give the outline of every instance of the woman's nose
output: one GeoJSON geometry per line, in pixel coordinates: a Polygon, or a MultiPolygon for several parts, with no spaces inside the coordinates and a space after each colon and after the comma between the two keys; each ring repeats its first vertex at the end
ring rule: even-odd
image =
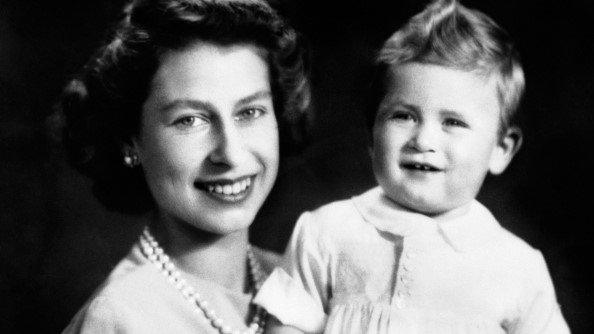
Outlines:
{"type": "Polygon", "coordinates": [[[217,133],[214,137],[214,146],[209,155],[209,160],[215,164],[231,166],[236,166],[240,164],[244,158],[245,154],[244,145],[244,139],[239,129],[232,125],[225,125],[216,130],[217,133]]]}

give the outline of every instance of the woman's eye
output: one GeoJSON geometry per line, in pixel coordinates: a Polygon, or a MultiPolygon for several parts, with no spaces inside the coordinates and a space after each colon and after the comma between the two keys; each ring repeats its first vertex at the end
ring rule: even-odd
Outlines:
{"type": "Polygon", "coordinates": [[[265,110],[261,108],[247,108],[242,110],[236,115],[236,119],[239,120],[246,120],[259,118],[261,116],[265,113],[265,110]]]}
{"type": "Polygon", "coordinates": [[[205,123],[205,120],[202,119],[196,116],[185,116],[179,118],[175,120],[174,125],[185,128],[198,126],[199,125],[205,123]]]}

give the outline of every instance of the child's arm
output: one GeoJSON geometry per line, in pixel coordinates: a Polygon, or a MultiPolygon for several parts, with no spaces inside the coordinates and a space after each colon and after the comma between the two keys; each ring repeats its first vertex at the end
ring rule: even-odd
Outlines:
{"type": "Polygon", "coordinates": [[[284,325],[277,319],[273,317],[271,317],[266,326],[265,334],[302,334],[306,333],[294,327],[286,325],[284,325]]]}
{"type": "Polygon", "coordinates": [[[281,267],[274,270],[261,287],[253,302],[267,310],[269,314],[280,320],[268,326],[270,333],[314,333],[323,332],[326,319],[326,314],[324,308],[328,298],[329,278],[329,260],[324,249],[320,249],[319,222],[312,221],[310,213],[304,213],[298,221],[284,256],[281,267]],[[281,327],[282,323],[292,327],[281,327]]]}

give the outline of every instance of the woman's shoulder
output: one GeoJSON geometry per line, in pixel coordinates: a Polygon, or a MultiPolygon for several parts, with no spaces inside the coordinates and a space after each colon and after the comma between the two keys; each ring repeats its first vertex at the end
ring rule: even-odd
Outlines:
{"type": "Polygon", "coordinates": [[[122,303],[120,298],[114,298],[108,294],[103,293],[103,289],[100,289],[97,293],[90,298],[76,314],[62,333],[111,333],[121,331],[126,328],[126,324],[133,321],[127,320],[134,317],[134,313],[128,314],[130,307],[126,307],[126,302],[122,303]]]}
{"type": "Polygon", "coordinates": [[[139,256],[137,247],[133,247],[130,253],[117,264],[105,280],[81,308],[73,318],[63,333],[95,332],[99,333],[120,331],[132,324],[143,322],[142,315],[144,309],[154,307],[154,295],[166,290],[162,289],[158,273],[150,263],[142,261],[139,256]]]}
{"type": "Polygon", "coordinates": [[[115,298],[119,300],[126,299],[136,300],[141,295],[146,295],[147,288],[154,287],[162,282],[155,267],[143,256],[138,245],[134,244],[127,256],[122,259],[113,269],[105,281],[98,290],[96,295],[99,299],[108,300],[115,298]]]}

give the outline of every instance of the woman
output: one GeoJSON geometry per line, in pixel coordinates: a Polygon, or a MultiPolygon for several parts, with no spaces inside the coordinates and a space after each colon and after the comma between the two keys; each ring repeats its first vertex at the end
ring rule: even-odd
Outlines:
{"type": "Polygon", "coordinates": [[[64,332],[213,333],[260,332],[266,315],[250,303],[260,283],[273,264],[271,255],[248,244],[248,228],[273,186],[279,163],[279,145],[287,142],[285,133],[298,123],[308,104],[309,91],[295,32],[285,25],[268,5],[260,1],[138,0],[128,5],[112,39],[88,63],[81,76],[67,87],[61,105],[65,121],[64,142],[74,165],[93,179],[96,196],[109,207],[129,211],[150,211],[147,226],[127,257],[118,264],[106,281],[74,318],[64,332]]]}

